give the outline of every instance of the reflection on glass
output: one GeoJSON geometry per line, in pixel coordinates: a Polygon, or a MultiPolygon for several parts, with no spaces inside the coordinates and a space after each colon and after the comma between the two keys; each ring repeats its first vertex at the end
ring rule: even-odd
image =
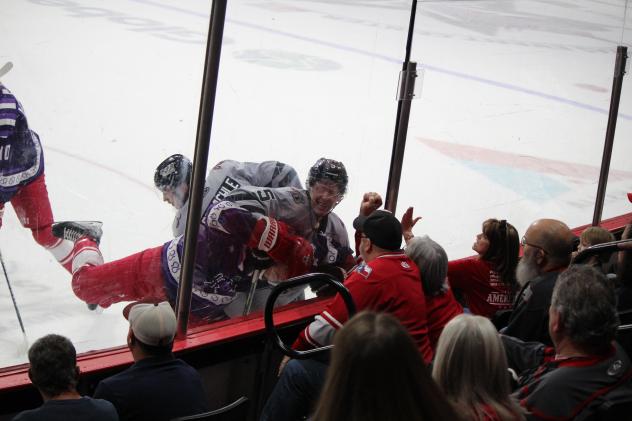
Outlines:
{"type": "MultiPolygon", "coordinates": [[[[124,344],[128,327],[120,312],[126,301],[147,297],[175,299],[188,199],[187,158],[191,160],[197,122],[209,8],[205,1],[110,2],[97,7],[87,0],[33,0],[10,3],[2,8],[3,42],[0,65],[12,60],[15,68],[1,79],[24,105],[29,128],[39,134],[46,165],[46,184],[55,221],[93,220],[104,223],[99,245],[105,264],[89,259],[77,262],[74,278],[34,241],[6,197],[0,247],[30,342],[52,331],[72,338],[79,352],[124,344]],[[26,34],[23,29],[26,21],[38,23],[26,34]],[[183,157],[159,165],[175,153],[183,157]],[[88,311],[86,303],[106,306],[88,311]],[[91,287],[80,288],[82,277],[91,287]]],[[[202,322],[240,316],[248,306],[255,318],[270,288],[306,265],[350,267],[354,232],[352,225],[365,192],[385,192],[397,105],[394,99],[403,58],[410,10],[408,2],[320,1],[267,2],[257,1],[229,3],[208,166],[194,297],[194,311],[202,322]],[[344,164],[348,180],[330,179],[331,171],[312,170],[322,156],[344,164]],[[233,205],[211,207],[228,199],[233,205]],[[246,301],[254,284],[253,302],[246,301]]],[[[411,57],[426,74],[417,99],[413,101],[397,216],[410,205],[423,219],[414,230],[431,235],[453,259],[471,254],[471,237],[480,230],[480,223],[492,217],[511,221],[522,235],[530,222],[539,217],[559,218],[573,226],[590,222],[606,125],[615,48],[619,42],[629,43],[629,6],[582,1],[550,4],[525,1],[419,2],[411,57]]],[[[632,98],[625,81],[604,217],[630,210],[618,197],[630,184],[629,145],[621,140],[629,137],[632,98]]],[[[8,348],[3,366],[26,361],[21,332],[8,294],[0,295],[1,340],[8,348]]],[[[288,293],[283,302],[314,296],[317,286],[288,293]]],[[[97,253],[94,244],[83,242],[86,250],[97,253]]]]}

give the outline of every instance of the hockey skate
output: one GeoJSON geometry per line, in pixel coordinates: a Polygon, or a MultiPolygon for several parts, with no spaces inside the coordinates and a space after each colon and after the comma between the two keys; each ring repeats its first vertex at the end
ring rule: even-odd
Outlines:
{"type": "MultiPolygon", "coordinates": [[[[51,228],[53,236],[70,241],[74,243],[83,238],[87,238],[93,241],[98,245],[102,235],[102,222],[96,221],[65,221],[61,222],[57,222],[52,224],[51,228]]],[[[98,309],[98,304],[86,303],[89,310],[94,311],[98,309]]]]}
{"type": "Polygon", "coordinates": [[[52,234],[56,237],[75,242],[83,237],[88,237],[99,245],[102,234],[102,222],[98,221],[64,221],[62,222],[57,222],[52,224],[52,234]]]}

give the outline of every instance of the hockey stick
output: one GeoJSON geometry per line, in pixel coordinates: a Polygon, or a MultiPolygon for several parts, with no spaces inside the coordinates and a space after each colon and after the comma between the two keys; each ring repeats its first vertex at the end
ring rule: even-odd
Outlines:
{"type": "Polygon", "coordinates": [[[8,73],[13,67],[13,63],[9,61],[10,62],[5,63],[0,69],[0,77],[1,77],[8,73]]]}
{"type": "Polygon", "coordinates": [[[16,301],[11,285],[9,279],[8,275],[2,255],[1,251],[0,253],[0,261],[8,287],[13,303],[18,320],[22,331],[25,337],[26,337],[25,329],[23,323],[16,301]]]}
{"type": "Polygon", "coordinates": [[[257,283],[261,274],[261,270],[257,269],[253,273],[251,280],[251,283],[248,296],[247,296],[243,312],[243,316],[249,315],[253,302],[254,296],[256,291],[257,283]]]}

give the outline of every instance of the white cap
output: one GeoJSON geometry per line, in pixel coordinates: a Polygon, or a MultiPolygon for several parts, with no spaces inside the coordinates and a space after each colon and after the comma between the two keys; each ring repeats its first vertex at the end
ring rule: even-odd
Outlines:
{"type": "Polygon", "coordinates": [[[175,336],[177,328],[177,322],[175,314],[169,302],[164,301],[159,303],[133,303],[127,306],[123,312],[124,316],[129,320],[130,326],[135,337],[141,342],[147,345],[154,346],[161,346],[166,345],[172,342],[175,336]]]}

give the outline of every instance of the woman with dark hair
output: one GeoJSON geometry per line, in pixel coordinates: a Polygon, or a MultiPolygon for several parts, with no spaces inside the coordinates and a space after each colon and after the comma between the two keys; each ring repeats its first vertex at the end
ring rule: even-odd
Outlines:
{"type": "Polygon", "coordinates": [[[381,313],[363,312],[358,314],[343,326],[335,335],[332,360],[327,372],[327,378],[313,417],[313,421],[385,421],[458,420],[459,418],[432,379],[416,346],[406,331],[394,317],[381,313]]]}
{"type": "MultiPolygon", "coordinates": [[[[516,282],[515,273],[518,260],[520,246],[518,233],[514,226],[510,224],[505,220],[489,219],[482,224],[482,232],[478,234],[472,248],[479,255],[449,262],[448,269],[448,279],[451,287],[461,293],[464,299],[464,305],[469,308],[471,313],[491,318],[500,310],[507,310],[512,308],[513,298],[516,291],[516,282]]],[[[404,238],[407,240],[413,237],[412,228],[420,218],[412,218],[413,208],[408,208],[401,221],[404,238]]]]}

